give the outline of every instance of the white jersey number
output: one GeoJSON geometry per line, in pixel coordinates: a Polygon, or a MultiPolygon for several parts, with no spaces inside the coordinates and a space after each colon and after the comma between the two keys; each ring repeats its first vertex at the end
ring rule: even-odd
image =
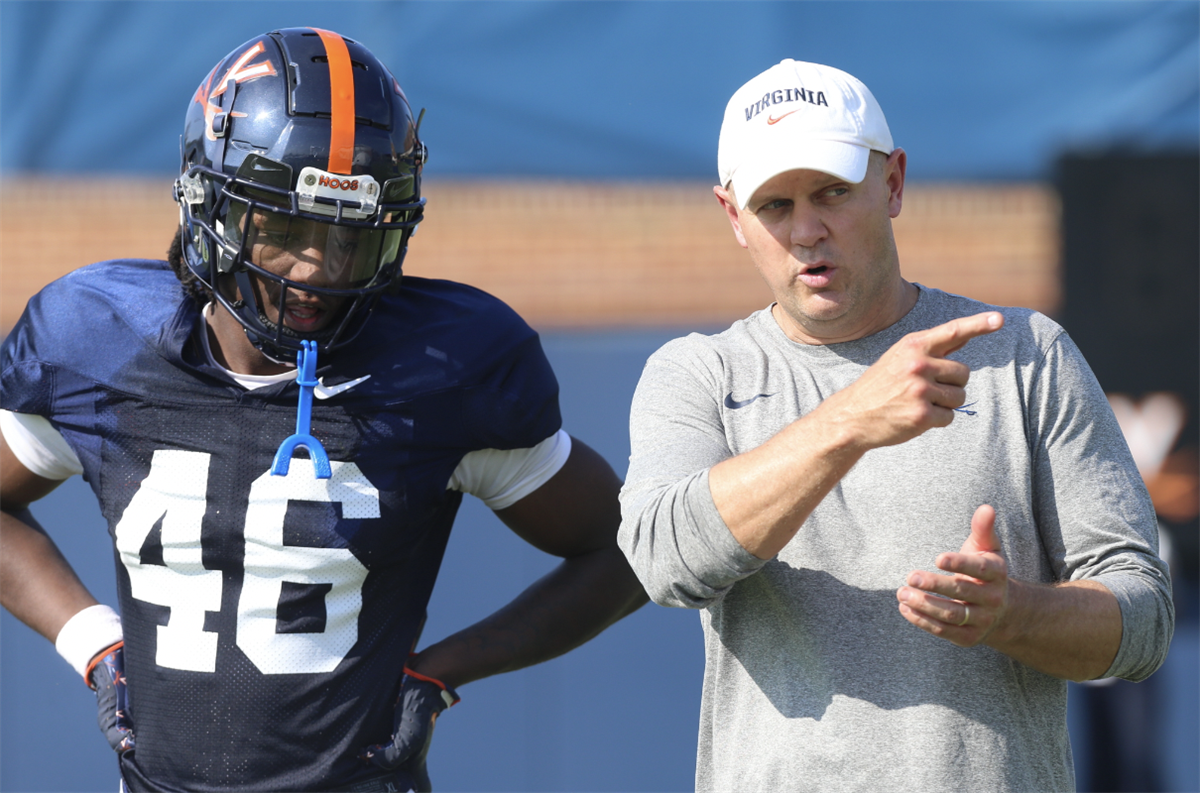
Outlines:
{"type": "MultiPolygon", "coordinates": [[[[379,518],[379,494],[354,463],[331,461],[332,479],[316,480],[311,462],[297,457],[284,478],[265,473],[252,484],[246,511],[244,581],[238,604],[236,642],[261,672],[268,674],[331,672],[356,643],[362,586],[368,571],[348,549],[283,545],[284,520],[289,500],[340,503],[344,519],[379,518]],[[283,583],[330,586],[324,595],[325,627],[321,633],[276,633],[277,619],[283,583]]],[[[210,453],[160,450],[154,453],[149,474],[131,500],[116,527],[116,548],[129,574],[133,598],[171,608],[168,624],[158,627],[156,661],[159,666],[202,672],[215,672],[218,634],[204,630],[205,612],[221,610],[222,572],[202,567],[201,526],[205,510],[210,453]],[[162,564],[142,564],[141,551],[153,528],[161,521],[162,564]]]]}

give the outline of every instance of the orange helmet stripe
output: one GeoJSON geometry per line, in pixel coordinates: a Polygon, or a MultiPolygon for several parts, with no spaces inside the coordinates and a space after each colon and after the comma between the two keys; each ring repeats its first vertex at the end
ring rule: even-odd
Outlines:
{"type": "Polygon", "coordinates": [[[328,172],[350,175],[353,162],[355,133],[355,107],[354,82],[350,57],[346,44],[340,35],[329,31],[313,28],[324,44],[328,61],[331,92],[331,133],[328,172]]]}

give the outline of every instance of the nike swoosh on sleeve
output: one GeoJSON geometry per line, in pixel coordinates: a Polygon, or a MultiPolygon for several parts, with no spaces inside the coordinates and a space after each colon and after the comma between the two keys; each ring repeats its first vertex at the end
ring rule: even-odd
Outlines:
{"type": "Polygon", "coordinates": [[[330,386],[326,386],[323,382],[323,378],[320,378],[317,385],[313,389],[313,395],[319,399],[328,399],[339,394],[346,392],[370,378],[369,374],[356,379],[330,386]]]}
{"type": "Polygon", "coordinates": [[[740,401],[734,401],[732,391],[724,399],[725,407],[735,410],[746,406],[752,403],[762,397],[769,397],[775,394],[760,393],[748,399],[740,401]]]}

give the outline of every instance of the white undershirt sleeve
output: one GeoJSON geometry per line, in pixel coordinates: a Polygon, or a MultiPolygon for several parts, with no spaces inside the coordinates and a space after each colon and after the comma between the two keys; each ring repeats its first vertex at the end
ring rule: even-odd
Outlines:
{"type": "Polygon", "coordinates": [[[490,509],[499,510],[510,506],[539,488],[562,468],[570,454],[571,438],[564,430],[559,431],[533,447],[509,450],[485,449],[471,452],[464,456],[447,484],[447,490],[458,490],[479,497],[490,509]]]}
{"type": "MultiPolygon", "coordinates": [[[[0,410],[0,432],[18,460],[31,472],[46,479],[60,481],[82,472],[82,467],[76,454],[61,435],[47,419],[39,415],[0,410]]],[[[296,370],[291,370],[275,375],[245,375],[234,372],[219,364],[213,356],[209,344],[207,332],[200,332],[206,358],[210,364],[221,369],[246,389],[250,390],[296,378],[296,370]]],[[[208,314],[212,308],[211,302],[202,313],[208,314]]]]}
{"type": "Polygon", "coordinates": [[[33,414],[16,413],[0,409],[0,432],[16,458],[31,472],[43,478],[58,481],[64,480],[83,471],[81,464],[77,456],[58,430],[44,417],[33,414]]]}

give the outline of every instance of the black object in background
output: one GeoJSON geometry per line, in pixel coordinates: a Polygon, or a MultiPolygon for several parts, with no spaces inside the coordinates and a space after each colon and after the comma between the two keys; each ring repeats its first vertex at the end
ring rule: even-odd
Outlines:
{"type": "MultiPolygon", "coordinates": [[[[1059,163],[1058,183],[1062,199],[1063,306],[1058,318],[1079,346],[1106,392],[1121,392],[1137,398],[1153,391],[1176,392],[1187,406],[1188,420],[1175,447],[1200,446],[1200,167],[1200,153],[1169,155],[1065,156],[1059,163]]],[[[1176,573],[1196,582],[1200,558],[1196,517],[1168,525],[1175,548],[1176,573]]]]}
{"type": "MultiPolygon", "coordinates": [[[[1063,306],[1057,318],[1082,350],[1106,393],[1124,393],[1137,400],[1152,392],[1173,392],[1187,407],[1187,421],[1173,449],[1185,460],[1193,460],[1200,438],[1200,153],[1174,154],[1067,155],[1059,161],[1058,184],[1062,201],[1063,306]]],[[[1079,788],[1095,791],[1162,791],[1160,713],[1155,713],[1161,679],[1154,676],[1139,685],[1117,680],[1108,685],[1079,687],[1088,721],[1091,763],[1079,773],[1079,788]]],[[[1160,509],[1159,519],[1173,544],[1171,558],[1178,625],[1198,620],[1196,598],[1200,566],[1200,527],[1195,514],[1166,516],[1160,509]]]]}

